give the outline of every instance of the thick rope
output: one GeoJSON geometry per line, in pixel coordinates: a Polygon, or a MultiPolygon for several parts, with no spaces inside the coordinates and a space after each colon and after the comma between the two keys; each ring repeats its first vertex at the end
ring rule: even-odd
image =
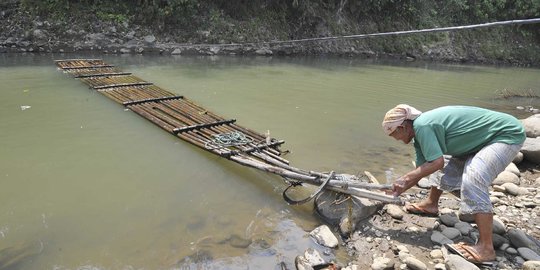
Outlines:
{"type": "Polygon", "coordinates": [[[458,30],[462,30],[507,25],[534,24],[540,22],[540,18],[533,18],[531,19],[511,20],[469,25],[435,28],[412,30],[389,32],[365,34],[350,35],[326,37],[297,39],[293,40],[271,41],[261,42],[241,43],[219,44],[197,44],[183,45],[186,46],[218,47],[235,46],[244,46],[267,45],[275,45],[293,43],[320,41],[326,41],[346,39],[359,39],[384,36],[391,36],[435,32],[442,32],[458,30]]]}
{"type": "Polygon", "coordinates": [[[224,147],[244,145],[253,142],[253,139],[247,136],[243,133],[238,131],[233,131],[233,132],[217,134],[218,135],[213,135],[213,139],[205,143],[205,148],[210,149],[224,148],[224,147]]]}

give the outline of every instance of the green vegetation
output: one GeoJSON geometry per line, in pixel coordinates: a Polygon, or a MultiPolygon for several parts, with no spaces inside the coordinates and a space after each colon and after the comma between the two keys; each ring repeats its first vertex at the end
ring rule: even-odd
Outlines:
{"type": "MultiPolygon", "coordinates": [[[[18,0],[24,10],[45,20],[54,19],[68,26],[73,22],[91,27],[90,23],[97,21],[139,27],[149,33],[166,36],[168,40],[183,43],[238,43],[296,39],[313,37],[334,36],[454,26],[508,20],[540,17],[540,0],[366,0],[362,1],[342,0],[139,0],[18,0]]],[[[540,43],[540,24],[497,27],[486,29],[356,40],[348,40],[320,45],[329,47],[339,46],[393,54],[423,54],[427,52],[439,54],[450,54],[461,57],[473,56],[496,59],[540,59],[538,47],[540,43]]]]}

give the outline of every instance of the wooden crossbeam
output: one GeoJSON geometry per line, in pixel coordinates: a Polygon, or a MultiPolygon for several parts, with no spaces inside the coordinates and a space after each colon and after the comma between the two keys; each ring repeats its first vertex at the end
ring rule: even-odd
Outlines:
{"type": "Polygon", "coordinates": [[[62,59],[58,60],[53,60],[58,63],[61,62],[66,62],[83,61],[89,61],[87,62],[94,61],[102,61],[102,59],[62,59]]]}
{"type": "Polygon", "coordinates": [[[101,89],[114,88],[122,87],[135,86],[140,86],[153,85],[153,83],[147,82],[138,82],[136,83],[122,83],[105,85],[97,86],[93,86],[93,88],[97,90],[101,89]]]}
{"type": "Polygon", "coordinates": [[[229,120],[225,120],[209,123],[193,125],[184,127],[178,128],[173,129],[173,133],[176,134],[189,131],[212,127],[222,125],[224,125],[236,122],[236,120],[235,119],[231,119],[229,120]]]}
{"type": "Polygon", "coordinates": [[[144,103],[149,102],[157,102],[161,101],[179,99],[183,99],[183,96],[169,96],[167,97],[153,98],[138,100],[123,102],[122,104],[125,106],[135,105],[144,103]]]}
{"type": "Polygon", "coordinates": [[[95,68],[93,69],[99,68],[103,68],[114,67],[114,65],[91,65],[93,66],[88,66],[72,67],[63,67],[61,68],[65,70],[82,69],[90,69],[95,68]]]}
{"type": "Polygon", "coordinates": [[[78,78],[82,78],[99,77],[118,76],[132,75],[131,74],[133,73],[127,72],[118,72],[116,73],[105,73],[89,74],[77,75],[73,77],[78,78]]]}

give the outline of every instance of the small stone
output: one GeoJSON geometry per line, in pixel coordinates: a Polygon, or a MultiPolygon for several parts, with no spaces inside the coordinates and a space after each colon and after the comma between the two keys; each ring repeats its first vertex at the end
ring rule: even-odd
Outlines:
{"type": "Polygon", "coordinates": [[[454,227],[453,226],[460,221],[459,220],[459,219],[455,213],[451,213],[453,214],[444,214],[440,216],[440,219],[442,223],[448,226],[454,227]]]}
{"type": "Polygon", "coordinates": [[[437,263],[434,267],[435,270],[446,270],[446,268],[445,264],[441,263],[437,263]]]}
{"type": "Polygon", "coordinates": [[[522,269],[525,270],[540,270],[540,261],[528,261],[524,263],[523,264],[522,269]]]}
{"type": "Polygon", "coordinates": [[[472,263],[467,261],[467,260],[460,256],[452,254],[451,254],[447,256],[447,260],[445,265],[447,270],[480,270],[477,266],[472,263]]]}
{"type": "Polygon", "coordinates": [[[474,230],[473,229],[472,225],[470,223],[461,221],[457,223],[456,223],[454,228],[456,228],[461,234],[462,235],[469,235],[470,231],[474,230]]]}
{"type": "Polygon", "coordinates": [[[540,255],[537,254],[537,253],[530,249],[525,247],[520,247],[522,248],[518,248],[517,250],[520,256],[524,258],[525,260],[530,261],[540,261],[540,255]]]}
{"type": "Polygon", "coordinates": [[[443,254],[442,250],[438,249],[434,250],[433,249],[430,253],[430,257],[433,259],[438,259],[443,258],[443,254]]]}
{"type": "Polygon", "coordinates": [[[501,235],[505,234],[506,232],[506,227],[504,223],[499,217],[495,216],[493,218],[493,233],[495,233],[501,235]]]}
{"type": "Polygon", "coordinates": [[[371,269],[376,270],[387,270],[394,269],[394,261],[389,258],[381,257],[376,257],[371,265],[371,269]]]}
{"type": "Polygon", "coordinates": [[[339,243],[338,240],[327,225],[322,225],[313,230],[310,234],[315,240],[317,243],[323,246],[333,248],[337,247],[339,243]]]}
{"type": "Polygon", "coordinates": [[[441,246],[445,244],[452,244],[453,242],[453,241],[449,239],[440,232],[436,231],[434,231],[431,236],[431,238],[430,238],[432,242],[441,246]]]}
{"type": "Polygon", "coordinates": [[[401,207],[398,206],[393,204],[388,204],[384,207],[386,207],[386,211],[392,218],[400,220],[402,219],[405,213],[404,212],[401,207]]]}
{"type": "Polygon", "coordinates": [[[499,185],[493,185],[493,190],[496,191],[501,192],[505,192],[506,190],[503,186],[499,185]]]}
{"type": "Polygon", "coordinates": [[[510,247],[508,248],[504,251],[511,255],[517,255],[518,253],[518,251],[514,248],[510,247]]]}
{"type": "Polygon", "coordinates": [[[421,261],[411,256],[411,257],[406,258],[404,262],[410,270],[426,270],[427,268],[426,264],[425,264],[421,261]]]}
{"type": "Polygon", "coordinates": [[[506,183],[502,185],[506,190],[506,193],[516,196],[528,194],[528,190],[524,188],[522,188],[513,183],[506,183]]]}
{"type": "Polygon", "coordinates": [[[459,230],[455,228],[451,227],[448,227],[442,231],[442,234],[448,238],[449,239],[454,239],[460,236],[461,236],[461,234],[459,230]]]}

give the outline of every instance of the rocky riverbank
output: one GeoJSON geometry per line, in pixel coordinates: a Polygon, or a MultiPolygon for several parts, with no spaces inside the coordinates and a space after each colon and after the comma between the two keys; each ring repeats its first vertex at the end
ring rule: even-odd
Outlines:
{"type": "MultiPolygon", "coordinates": [[[[337,225],[333,234],[326,224],[309,233],[318,244],[330,248],[344,248],[353,259],[349,262],[332,262],[324,259],[325,255],[313,250],[308,250],[296,260],[296,269],[345,269],[349,270],[364,269],[382,270],[387,269],[408,269],[423,270],[427,269],[450,270],[483,269],[502,269],[506,270],[517,269],[540,269],[540,114],[536,114],[522,121],[526,129],[527,139],[520,153],[508,167],[494,180],[491,192],[491,200],[494,206],[493,242],[497,255],[496,265],[489,267],[484,267],[473,264],[445,249],[444,244],[462,242],[475,243],[479,235],[472,216],[459,215],[459,198],[449,194],[444,194],[439,205],[439,217],[431,217],[408,214],[399,205],[385,205],[367,219],[358,223],[354,231],[349,232],[337,225]],[[326,265],[325,268],[314,268],[313,265],[326,265]]],[[[421,201],[428,193],[423,180],[416,189],[404,195],[404,201],[412,202],[421,201]]]]}

